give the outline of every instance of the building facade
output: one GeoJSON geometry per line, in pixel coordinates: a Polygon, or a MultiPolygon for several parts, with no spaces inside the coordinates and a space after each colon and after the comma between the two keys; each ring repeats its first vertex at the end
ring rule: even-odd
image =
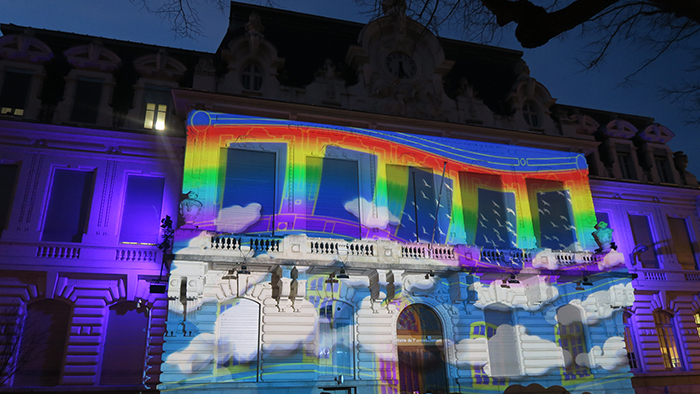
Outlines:
{"type": "Polygon", "coordinates": [[[688,157],[667,148],[673,133],[652,119],[556,104],[547,89],[532,77],[519,52],[435,37],[405,15],[401,2],[385,2],[384,15],[363,25],[233,2],[229,30],[214,54],[3,25],[0,40],[0,159],[4,196],[0,202],[3,327],[6,334],[4,384],[8,390],[213,392],[476,393],[609,393],[694,392],[698,373],[694,363],[700,352],[697,180],[686,169],[688,157]],[[29,349],[43,357],[25,357],[29,349]]]}

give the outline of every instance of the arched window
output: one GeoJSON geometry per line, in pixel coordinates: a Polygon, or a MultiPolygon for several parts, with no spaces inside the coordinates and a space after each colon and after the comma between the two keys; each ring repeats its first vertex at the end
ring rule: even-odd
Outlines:
{"type": "Polygon", "coordinates": [[[258,360],[260,317],[260,305],[254,301],[242,298],[238,298],[224,304],[219,305],[218,328],[218,339],[216,351],[216,358],[217,362],[216,371],[217,381],[232,381],[243,382],[256,381],[258,374],[258,360]]]}
{"type": "Polygon", "coordinates": [[[241,83],[244,89],[256,91],[260,90],[263,80],[263,75],[261,67],[252,63],[245,66],[241,74],[241,83]]]}
{"type": "Polygon", "coordinates": [[[518,347],[514,323],[512,310],[506,306],[501,304],[497,304],[489,307],[484,310],[484,318],[486,325],[486,332],[488,340],[488,345],[490,372],[491,377],[520,376],[518,347]]]}
{"type": "Polygon", "coordinates": [[[334,376],[342,375],[346,378],[354,378],[354,365],[353,326],[353,310],[351,306],[343,302],[337,300],[333,301],[329,300],[321,305],[319,309],[318,329],[319,355],[319,375],[334,376]]]}
{"type": "Polygon", "coordinates": [[[560,346],[564,356],[565,365],[562,370],[562,374],[565,381],[590,376],[590,369],[582,359],[588,357],[587,350],[582,313],[577,307],[570,305],[565,305],[557,310],[557,332],[560,346]]]}
{"type": "Polygon", "coordinates": [[[20,349],[17,359],[17,365],[13,383],[14,386],[55,386],[59,384],[63,365],[71,312],[71,307],[65,303],[57,300],[48,299],[29,304],[28,306],[21,338],[20,349]]]}
{"type": "Polygon", "coordinates": [[[653,315],[663,361],[666,369],[682,369],[683,367],[679,355],[672,314],[662,311],[655,311],[653,315]]]}
{"type": "Polygon", "coordinates": [[[144,306],[140,306],[135,302],[123,302],[110,306],[109,311],[106,336],[103,353],[100,380],[100,385],[138,385],[143,384],[145,363],[148,325],[148,311],[144,306]]]}
{"type": "Polygon", "coordinates": [[[443,350],[442,327],[441,321],[435,312],[427,306],[420,304],[414,304],[405,308],[399,316],[397,324],[400,393],[415,393],[413,392],[440,394],[447,393],[446,375],[443,350]]]}
{"type": "Polygon", "coordinates": [[[529,100],[523,104],[522,111],[525,122],[531,127],[536,128],[541,127],[541,115],[539,106],[535,101],[529,100]]]}
{"type": "Polygon", "coordinates": [[[626,311],[622,315],[624,327],[624,336],[627,352],[627,356],[630,370],[635,371],[641,371],[641,365],[637,357],[635,340],[636,336],[634,327],[634,323],[632,319],[632,315],[630,312],[626,311]]]}

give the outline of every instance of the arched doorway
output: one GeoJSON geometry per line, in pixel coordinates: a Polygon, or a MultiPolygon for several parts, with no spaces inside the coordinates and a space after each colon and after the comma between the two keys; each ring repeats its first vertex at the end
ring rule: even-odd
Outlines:
{"type": "Polygon", "coordinates": [[[402,394],[442,394],[447,393],[446,371],[445,367],[443,347],[442,325],[438,316],[433,310],[423,304],[413,304],[404,309],[398,319],[397,328],[400,392],[402,394]]]}

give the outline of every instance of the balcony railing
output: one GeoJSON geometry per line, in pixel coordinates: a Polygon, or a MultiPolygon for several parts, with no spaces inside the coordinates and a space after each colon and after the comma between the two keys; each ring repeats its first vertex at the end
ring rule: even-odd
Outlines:
{"type": "MultiPolygon", "coordinates": [[[[370,264],[374,263],[391,264],[434,264],[440,262],[445,265],[457,266],[468,261],[479,261],[498,266],[516,269],[532,264],[534,260],[555,262],[557,267],[564,267],[578,265],[597,265],[604,256],[584,251],[571,252],[546,250],[502,249],[487,249],[476,246],[393,242],[384,240],[354,240],[350,241],[327,238],[312,238],[305,235],[289,235],[282,237],[261,237],[225,234],[208,236],[202,244],[191,243],[183,249],[176,248],[176,254],[192,259],[201,254],[221,257],[228,261],[231,257],[245,259],[265,254],[277,261],[314,260],[321,262],[341,261],[345,263],[353,263],[370,264]]],[[[700,274],[695,280],[700,281],[700,274]]]]}

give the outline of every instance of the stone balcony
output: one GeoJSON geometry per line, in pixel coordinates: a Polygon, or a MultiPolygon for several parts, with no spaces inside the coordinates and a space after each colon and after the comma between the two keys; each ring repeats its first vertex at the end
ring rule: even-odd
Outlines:
{"type": "Polygon", "coordinates": [[[226,265],[247,264],[250,270],[267,270],[276,265],[304,265],[313,267],[344,268],[351,270],[374,269],[394,269],[428,271],[469,271],[490,272],[519,271],[527,267],[542,265],[564,269],[571,268],[598,270],[596,265],[604,256],[585,251],[553,251],[549,249],[529,250],[519,249],[501,250],[484,248],[472,245],[440,245],[421,243],[402,243],[384,240],[345,240],[329,238],[311,238],[304,235],[289,235],[282,237],[256,237],[210,233],[202,233],[186,242],[176,241],[173,259],[180,262],[191,261],[206,262],[223,269],[226,265]]]}

